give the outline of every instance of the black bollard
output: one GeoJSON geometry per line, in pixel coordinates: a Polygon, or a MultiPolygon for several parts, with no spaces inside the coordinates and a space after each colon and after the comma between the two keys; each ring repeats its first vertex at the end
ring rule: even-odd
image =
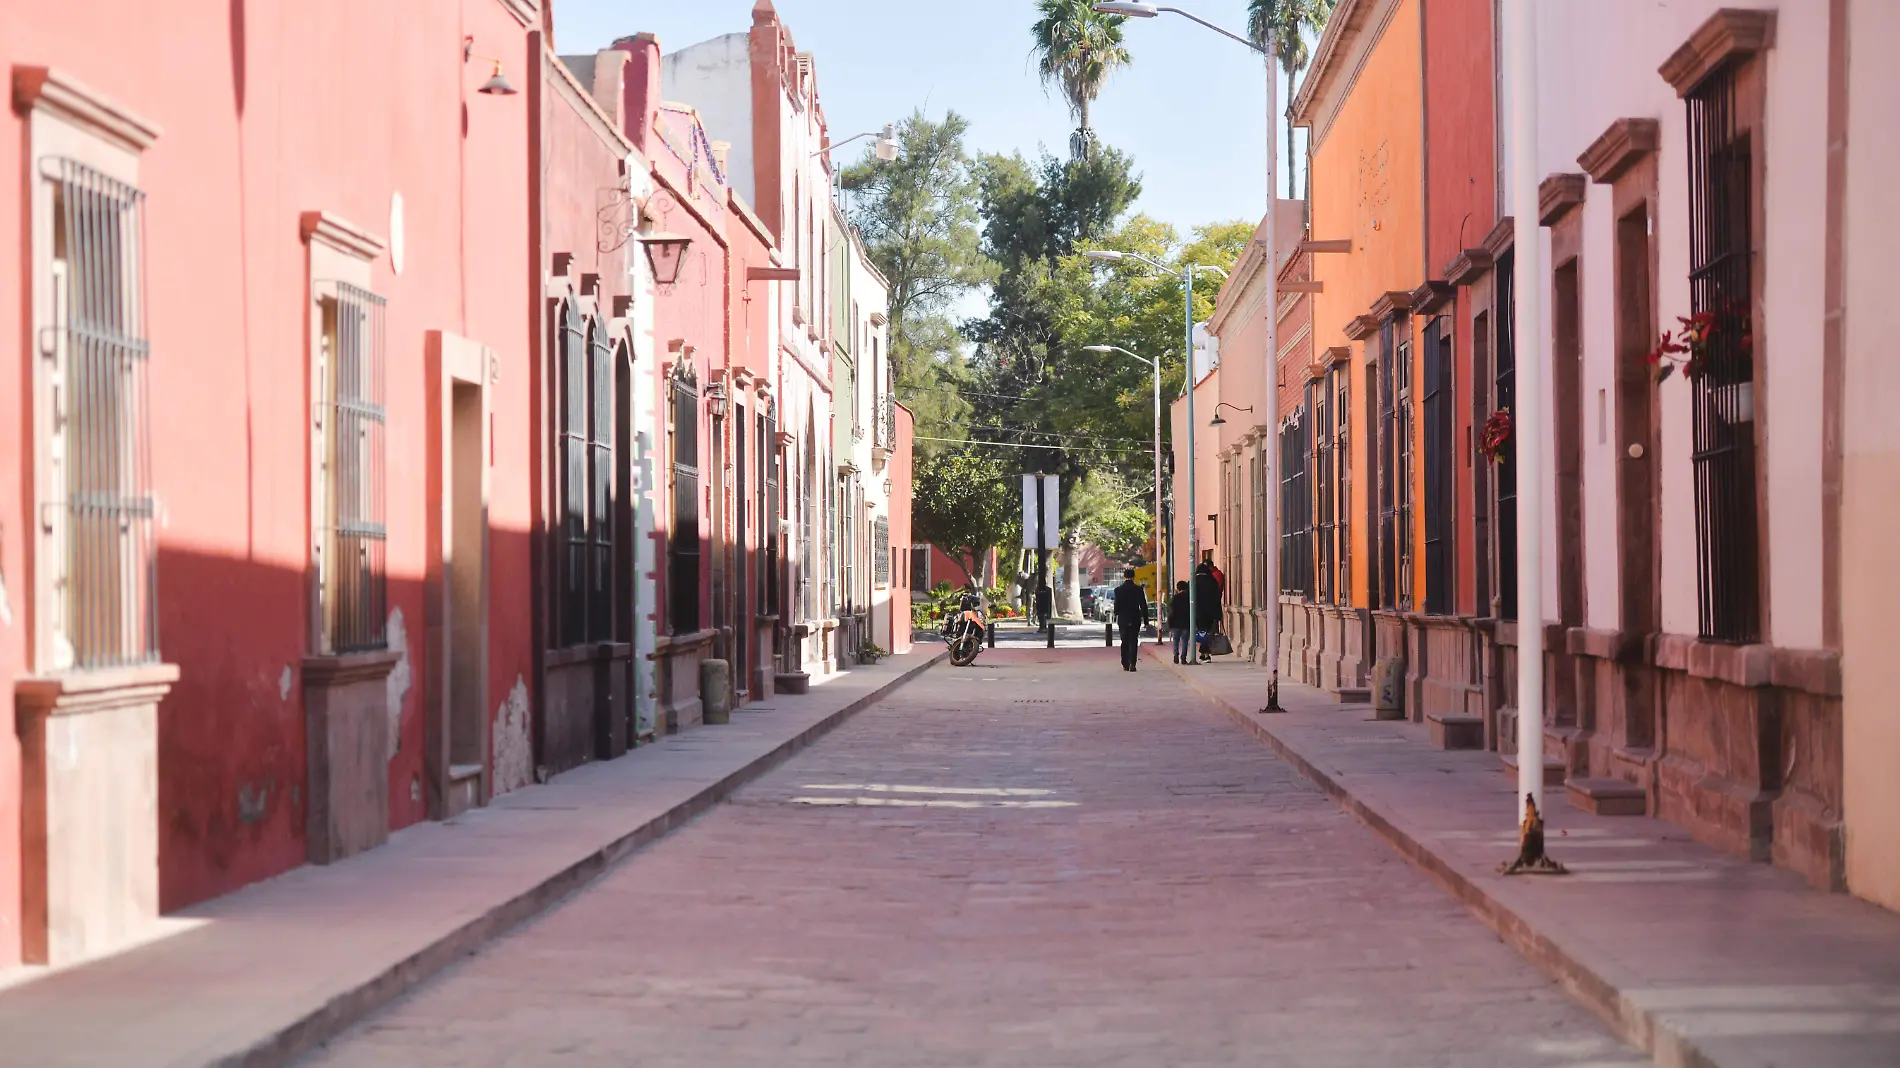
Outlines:
{"type": "Polygon", "coordinates": [[[993,620],[986,625],[987,635],[988,647],[994,649],[996,645],[996,625],[993,620]]]}
{"type": "Polygon", "coordinates": [[[1055,626],[1052,620],[1048,627],[1047,632],[1046,648],[1054,649],[1055,645],[1055,626]]]}
{"type": "Polygon", "coordinates": [[[1106,620],[1104,625],[1105,633],[1105,646],[1113,648],[1114,644],[1114,634],[1113,630],[1114,624],[1106,620]]]}

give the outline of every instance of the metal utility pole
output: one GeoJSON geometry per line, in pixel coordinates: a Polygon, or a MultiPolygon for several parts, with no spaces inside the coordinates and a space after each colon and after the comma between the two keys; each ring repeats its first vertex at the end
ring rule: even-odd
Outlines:
{"type": "Polygon", "coordinates": [[[1511,0],[1505,6],[1508,36],[1505,49],[1511,112],[1511,186],[1513,194],[1515,279],[1513,320],[1516,352],[1517,411],[1513,413],[1519,509],[1517,522],[1518,642],[1518,764],[1517,817],[1523,823],[1527,797],[1541,796],[1543,784],[1543,701],[1544,697],[1542,547],[1545,471],[1543,460],[1544,341],[1540,295],[1542,261],[1538,213],[1539,185],[1537,174],[1535,27],[1535,0],[1511,0]]]}

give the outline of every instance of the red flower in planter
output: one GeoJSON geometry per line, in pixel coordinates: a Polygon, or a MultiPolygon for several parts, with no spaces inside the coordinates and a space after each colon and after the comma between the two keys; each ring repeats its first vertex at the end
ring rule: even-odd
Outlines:
{"type": "Polygon", "coordinates": [[[1510,408],[1501,408],[1494,412],[1487,420],[1481,429],[1478,450],[1486,459],[1494,463],[1499,461],[1504,451],[1514,437],[1514,422],[1510,408]]]}

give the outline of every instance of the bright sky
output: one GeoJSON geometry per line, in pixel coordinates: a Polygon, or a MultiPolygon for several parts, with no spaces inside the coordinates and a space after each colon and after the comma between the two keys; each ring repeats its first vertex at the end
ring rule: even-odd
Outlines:
{"type": "MultiPolygon", "coordinates": [[[[1074,124],[1059,97],[1044,92],[1030,56],[1034,4],[1027,0],[774,0],[798,48],[815,54],[821,99],[835,141],[904,117],[920,107],[933,119],[952,108],[970,120],[972,151],[1019,151],[1033,159],[1042,145],[1063,156],[1074,124]]],[[[1180,231],[1215,221],[1257,219],[1264,210],[1264,88],[1261,62],[1254,52],[1174,15],[1128,21],[1124,36],[1134,62],[1111,76],[1090,117],[1102,141],[1132,154],[1145,188],[1136,209],[1174,225],[1180,231]]],[[[719,35],[748,30],[753,0],[558,0],[554,8],[557,49],[563,53],[590,52],[635,32],[656,32],[663,54],[719,35]]],[[[1246,0],[1195,0],[1182,6],[1235,32],[1244,32],[1246,0]]]]}

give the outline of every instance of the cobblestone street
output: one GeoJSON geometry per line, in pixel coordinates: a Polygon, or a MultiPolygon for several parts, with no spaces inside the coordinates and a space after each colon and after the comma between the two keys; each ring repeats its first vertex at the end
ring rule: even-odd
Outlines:
{"type": "Polygon", "coordinates": [[[968,670],[939,665],[702,817],[313,1055],[311,1065],[626,1065],[708,1068],[736,1065],[978,1065],[1601,1066],[1646,1064],[1441,890],[1158,664],[1125,675],[1096,632],[1095,647],[990,649],[968,670]]]}

